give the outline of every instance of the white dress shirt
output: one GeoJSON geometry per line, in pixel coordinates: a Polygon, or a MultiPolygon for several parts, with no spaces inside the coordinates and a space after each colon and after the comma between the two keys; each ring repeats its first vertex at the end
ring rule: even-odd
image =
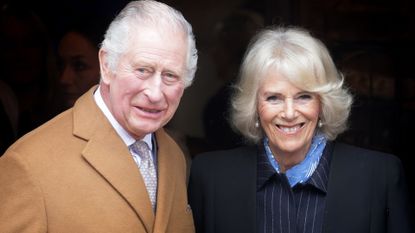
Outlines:
{"type": "MultiPolygon", "coordinates": [[[[94,93],[94,99],[96,103],[106,117],[117,133],[121,138],[127,147],[128,147],[136,141],[119,123],[114,117],[106,105],[104,101],[100,92],[100,87],[98,87],[96,91],[94,93]]],[[[152,133],[145,135],[145,137],[141,140],[144,140],[147,144],[152,152],[155,150],[153,150],[152,137],[152,133]]],[[[138,158],[134,159],[136,160],[138,166],[139,166],[141,161],[140,156],[133,156],[138,158]]],[[[152,153],[153,157],[153,161],[157,161],[155,159],[155,153],[152,153]]],[[[131,154],[135,154],[135,153],[130,150],[131,154]]]]}

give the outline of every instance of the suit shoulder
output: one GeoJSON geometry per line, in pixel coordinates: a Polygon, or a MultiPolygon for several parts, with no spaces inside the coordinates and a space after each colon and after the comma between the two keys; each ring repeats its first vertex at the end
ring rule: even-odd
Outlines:
{"type": "Polygon", "coordinates": [[[225,150],[212,151],[199,154],[194,157],[192,163],[192,169],[204,169],[202,168],[211,169],[227,169],[232,166],[236,164],[240,165],[245,164],[250,164],[255,163],[258,151],[258,148],[255,146],[245,146],[239,147],[233,149],[225,150]]]}
{"type": "Polygon", "coordinates": [[[348,144],[342,143],[336,143],[335,146],[337,153],[351,158],[362,159],[362,157],[370,161],[399,161],[398,157],[392,154],[385,152],[360,147],[348,144]]]}
{"type": "Polygon", "coordinates": [[[200,154],[198,154],[194,157],[194,161],[197,162],[203,162],[205,163],[210,161],[215,162],[219,161],[223,162],[228,160],[239,159],[252,156],[252,155],[257,153],[257,148],[253,146],[244,146],[226,150],[221,150],[205,152],[200,154]]]}
{"type": "Polygon", "coordinates": [[[24,152],[26,153],[35,152],[40,149],[47,150],[48,148],[52,148],[56,147],[58,142],[65,143],[64,135],[71,135],[72,125],[72,117],[71,110],[67,110],[41,125],[37,128],[31,131],[20,138],[14,143],[8,149],[5,154],[7,154],[7,151],[24,152]]]}
{"type": "Polygon", "coordinates": [[[382,168],[380,169],[374,169],[377,171],[393,170],[398,171],[402,169],[401,159],[393,154],[375,150],[363,148],[347,144],[341,143],[335,143],[335,160],[339,161],[344,164],[348,164],[351,166],[357,165],[359,164],[365,167],[382,168]]]}
{"type": "Polygon", "coordinates": [[[191,184],[195,184],[202,183],[211,184],[211,182],[222,184],[232,184],[239,183],[234,180],[250,180],[256,175],[256,160],[258,152],[257,147],[240,147],[235,149],[216,151],[208,152],[197,155],[192,162],[191,167],[190,178],[191,184]]]}

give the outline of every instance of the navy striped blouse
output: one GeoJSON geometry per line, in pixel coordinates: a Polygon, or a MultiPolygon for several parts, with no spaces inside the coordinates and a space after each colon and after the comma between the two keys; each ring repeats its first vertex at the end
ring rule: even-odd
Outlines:
{"type": "Polygon", "coordinates": [[[271,165],[264,151],[259,155],[257,167],[258,174],[257,179],[257,233],[321,233],[322,231],[324,212],[329,170],[329,166],[331,153],[329,153],[331,145],[328,142],[319,163],[319,164],[309,180],[302,184],[298,184],[291,188],[287,178],[284,174],[278,174],[271,165]]]}

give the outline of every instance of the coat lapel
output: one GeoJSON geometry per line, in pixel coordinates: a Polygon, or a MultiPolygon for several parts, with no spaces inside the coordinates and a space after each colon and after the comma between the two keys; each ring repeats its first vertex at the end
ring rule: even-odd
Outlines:
{"type": "MultiPolygon", "coordinates": [[[[178,164],[181,160],[177,157],[182,156],[184,161],[184,156],[169,136],[165,133],[163,129],[161,129],[156,132],[156,136],[158,148],[158,152],[157,156],[158,160],[158,185],[157,200],[156,219],[154,232],[166,232],[168,221],[172,210],[172,206],[176,185],[177,179],[185,179],[185,177],[178,177],[179,172],[175,172],[178,167],[182,167],[183,165],[178,164]]],[[[181,174],[186,174],[184,170],[181,174]]]]}
{"type": "Polygon", "coordinates": [[[88,141],[82,153],[83,156],[94,169],[97,172],[125,199],[138,215],[148,232],[153,232],[154,216],[144,182],[136,165],[128,149],[121,139],[117,134],[101,111],[97,106],[93,99],[93,88],[82,97],[77,102],[74,108],[74,134],[88,141]]]}
{"type": "Polygon", "coordinates": [[[111,132],[106,134],[99,134],[90,140],[83,152],[83,156],[96,171],[102,175],[113,188],[117,190],[135,211],[141,219],[148,232],[152,232],[154,217],[150,202],[144,182],[137,167],[128,150],[121,140],[113,137],[114,140],[110,140],[111,136],[111,132]]]}

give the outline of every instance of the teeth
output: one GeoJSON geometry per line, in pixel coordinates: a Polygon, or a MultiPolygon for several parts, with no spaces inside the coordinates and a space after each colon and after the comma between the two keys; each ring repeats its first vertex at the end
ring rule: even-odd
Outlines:
{"type": "Polygon", "coordinates": [[[146,110],[147,112],[154,113],[158,112],[158,110],[146,110]]]}
{"type": "Polygon", "coordinates": [[[154,110],[141,108],[143,111],[151,113],[156,113],[160,111],[158,110],[154,110]]]}
{"type": "Polygon", "coordinates": [[[288,133],[293,133],[297,131],[300,127],[298,124],[297,126],[291,127],[284,127],[280,126],[280,129],[285,132],[288,133]]]}

